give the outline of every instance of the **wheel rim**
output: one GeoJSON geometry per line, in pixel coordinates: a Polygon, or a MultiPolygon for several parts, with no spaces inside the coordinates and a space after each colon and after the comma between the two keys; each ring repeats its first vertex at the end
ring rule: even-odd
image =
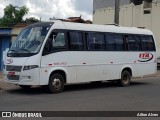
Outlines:
{"type": "Polygon", "coordinates": [[[57,90],[59,90],[61,87],[61,82],[59,78],[54,78],[52,84],[53,87],[57,90]]]}
{"type": "Polygon", "coordinates": [[[129,83],[129,79],[130,79],[128,75],[124,75],[123,78],[123,82],[125,85],[129,83]]]}

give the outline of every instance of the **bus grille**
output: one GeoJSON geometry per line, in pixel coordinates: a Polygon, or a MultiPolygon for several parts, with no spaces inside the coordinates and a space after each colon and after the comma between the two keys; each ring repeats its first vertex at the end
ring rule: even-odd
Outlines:
{"type": "Polygon", "coordinates": [[[22,66],[16,66],[6,65],[6,71],[10,71],[21,72],[22,66]]]}
{"type": "Polygon", "coordinates": [[[7,75],[8,80],[19,80],[20,76],[19,75],[15,75],[13,76],[7,75]]]}

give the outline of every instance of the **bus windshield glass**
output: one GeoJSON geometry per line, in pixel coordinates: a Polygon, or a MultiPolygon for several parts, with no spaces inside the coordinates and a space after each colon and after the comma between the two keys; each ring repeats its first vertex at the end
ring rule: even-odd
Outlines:
{"type": "Polygon", "coordinates": [[[20,34],[18,36],[15,41],[12,45],[7,55],[9,57],[27,57],[37,54],[39,52],[45,38],[50,28],[53,23],[36,23],[38,24],[34,24],[22,30],[20,34]]]}

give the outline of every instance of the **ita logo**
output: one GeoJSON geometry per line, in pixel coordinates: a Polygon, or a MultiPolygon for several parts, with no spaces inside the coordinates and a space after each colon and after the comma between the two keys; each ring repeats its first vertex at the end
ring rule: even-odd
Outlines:
{"type": "Polygon", "coordinates": [[[139,60],[137,61],[142,62],[147,62],[152,60],[153,58],[153,54],[151,53],[140,53],[139,56],[139,60]]]}

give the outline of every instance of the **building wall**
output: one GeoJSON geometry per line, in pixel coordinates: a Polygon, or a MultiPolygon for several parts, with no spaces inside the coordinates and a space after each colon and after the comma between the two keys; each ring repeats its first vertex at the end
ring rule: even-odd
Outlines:
{"type": "Polygon", "coordinates": [[[151,23],[151,28],[150,28],[154,34],[155,36],[156,41],[158,48],[158,54],[160,57],[160,14],[159,16],[160,8],[160,3],[159,3],[155,5],[156,6],[152,8],[152,12],[151,17],[152,15],[151,19],[152,17],[151,21],[150,25],[151,23]]]}
{"type": "MultiPolygon", "coordinates": [[[[115,0],[93,0],[93,8],[94,12],[96,9],[110,7],[114,7],[115,5],[115,0]]],[[[131,0],[120,0],[120,5],[123,5],[130,4],[131,0]]]]}
{"type": "Polygon", "coordinates": [[[7,50],[6,49],[7,47],[8,49],[11,43],[11,30],[13,29],[9,28],[0,28],[0,71],[2,71],[3,67],[3,51],[7,50]]]}
{"type": "Polygon", "coordinates": [[[4,51],[8,48],[9,48],[11,44],[15,39],[19,33],[24,27],[16,27],[14,28],[0,28],[0,71],[4,70],[3,69],[3,51],[4,51]]]}
{"type": "MultiPolygon", "coordinates": [[[[120,6],[120,14],[119,23],[121,26],[134,27],[144,27],[152,31],[154,34],[156,40],[157,46],[157,52],[159,57],[160,55],[160,32],[159,34],[160,28],[160,15],[158,14],[160,10],[160,0],[158,0],[156,3],[156,0],[153,0],[149,6],[145,4],[145,1],[143,1],[143,3],[139,5],[132,4],[134,3],[132,2],[131,4],[127,4],[120,6]],[[150,10],[150,13],[148,14],[144,14],[144,12],[149,12],[150,10]],[[146,7],[147,6],[149,7],[146,7]]],[[[96,24],[114,24],[114,11],[115,13],[114,7],[108,7],[104,8],[100,8],[95,10],[93,16],[93,23],[96,24]]]]}
{"type": "Polygon", "coordinates": [[[26,27],[16,27],[12,28],[12,42],[13,42],[21,31],[21,30],[25,28],[26,27]]]}

